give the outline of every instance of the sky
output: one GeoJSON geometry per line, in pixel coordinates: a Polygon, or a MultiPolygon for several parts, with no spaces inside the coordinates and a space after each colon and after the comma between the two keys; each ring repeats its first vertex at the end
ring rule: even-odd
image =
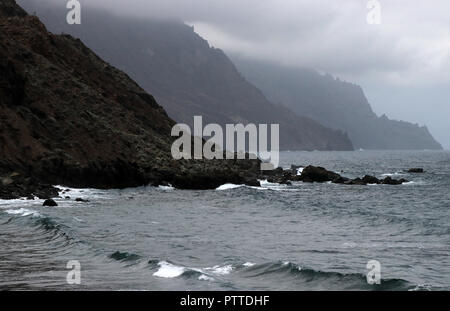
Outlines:
{"type": "Polygon", "coordinates": [[[425,1],[419,0],[264,0],[80,0],[81,4],[91,5],[109,9],[119,14],[152,18],[176,18],[194,26],[196,32],[209,41],[212,46],[246,57],[268,60],[290,66],[307,67],[331,74],[344,80],[361,85],[375,112],[380,115],[386,113],[391,119],[399,119],[428,126],[432,134],[446,149],[450,148],[450,0],[425,1]],[[374,12],[373,2],[380,4],[379,24],[369,24],[367,16],[374,12]]]}

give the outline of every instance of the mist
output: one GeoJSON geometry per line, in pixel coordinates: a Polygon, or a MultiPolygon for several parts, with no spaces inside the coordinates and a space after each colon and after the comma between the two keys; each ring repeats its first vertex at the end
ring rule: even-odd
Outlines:
{"type": "Polygon", "coordinates": [[[379,115],[386,113],[390,118],[399,119],[428,126],[431,132],[446,149],[450,149],[450,121],[450,99],[449,95],[450,73],[450,2],[443,0],[437,0],[432,3],[421,1],[381,0],[381,23],[374,25],[367,22],[367,0],[321,0],[315,1],[293,0],[278,1],[274,0],[257,1],[215,0],[206,1],[200,0],[185,1],[179,0],[98,0],[94,1],[80,0],[84,10],[93,7],[104,8],[117,14],[144,18],[177,19],[194,26],[196,32],[208,40],[210,44],[227,52],[255,59],[269,60],[283,65],[314,68],[362,86],[373,108],[379,115]]]}

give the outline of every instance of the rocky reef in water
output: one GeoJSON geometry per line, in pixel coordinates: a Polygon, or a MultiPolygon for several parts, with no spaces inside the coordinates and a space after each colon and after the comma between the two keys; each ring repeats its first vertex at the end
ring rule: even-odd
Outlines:
{"type": "MultiPolygon", "coordinates": [[[[337,173],[326,169],[322,167],[311,166],[303,167],[292,165],[291,169],[285,170],[279,168],[268,174],[266,174],[266,177],[269,182],[283,184],[291,184],[292,181],[299,181],[309,183],[315,183],[313,182],[321,183],[330,182],[335,184],[354,185],[384,184],[387,185],[400,185],[409,181],[405,179],[394,179],[389,176],[383,179],[379,179],[373,176],[367,175],[361,178],[357,178],[353,179],[344,177],[337,173]],[[299,169],[301,169],[301,173],[299,173],[299,169]]],[[[419,170],[418,168],[413,170],[419,170]]]]}

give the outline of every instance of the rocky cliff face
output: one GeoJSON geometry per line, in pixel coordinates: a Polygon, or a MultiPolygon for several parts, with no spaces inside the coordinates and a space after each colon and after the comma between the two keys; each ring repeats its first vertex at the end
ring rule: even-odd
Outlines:
{"type": "Polygon", "coordinates": [[[154,95],[157,100],[166,110],[171,118],[179,122],[192,124],[194,115],[202,115],[205,123],[231,124],[240,123],[280,123],[280,148],[292,150],[352,150],[353,146],[347,136],[341,130],[332,130],[309,118],[297,115],[284,106],[274,104],[268,101],[261,91],[243,78],[230,60],[221,50],[213,48],[190,27],[178,22],[146,21],[119,17],[90,8],[83,9],[83,21],[81,25],[71,26],[65,22],[65,7],[46,6],[41,2],[28,0],[22,2],[29,13],[35,11],[43,20],[50,30],[56,33],[69,33],[82,39],[86,44],[107,61],[128,73],[134,79],[146,90],[154,95]]]}
{"type": "Polygon", "coordinates": [[[329,75],[321,75],[314,70],[297,68],[289,68],[265,62],[250,61],[233,55],[234,61],[239,69],[246,78],[260,88],[268,98],[277,103],[283,104],[294,111],[314,119],[331,128],[340,129],[347,132],[355,147],[367,149],[442,149],[441,145],[433,138],[426,127],[422,127],[406,122],[391,120],[385,116],[379,117],[374,113],[360,86],[336,79],[329,75]]]}
{"type": "Polygon", "coordinates": [[[259,172],[259,161],[173,161],[170,150],[173,139],[170,135],[171,129],[175,122],[169,118],[164,110],[155,100],[124,73],[103,61],[79,40],[67,35],[54,35],[34,16],[29,16],[12,0],[0,0],[0,196],[11,198],[26,194],[27,190],[16,183],[18,179],[35,191],[40,190],[32,180],[54,184],[85,187],[116,188],[169,182],[181,188],[203,189],[216,187],[226,182],[240,183],[259,172]]]}

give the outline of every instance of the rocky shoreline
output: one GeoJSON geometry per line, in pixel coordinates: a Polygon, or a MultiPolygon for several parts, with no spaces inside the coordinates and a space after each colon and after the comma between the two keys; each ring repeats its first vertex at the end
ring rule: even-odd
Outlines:
{"type": "MultiPolygon", "coordinates": [[[[259,180],[267,180],[268,182],[289,185],[293,182],[318,183],[330,183],[346,185],[368,185],[372,184],[395,185],[400,185],[409,181],[405,179],[394,179],[388,176],[383,179],[379,179],[373,176],[367,175],[361,178],[350,179],[339,174],[321,167],[311,166],[303,167],[292,165],[290,169],[283,170],[282,168],[278,168],[272,171],[261,172],[257,173],[254,166],[252,170],[233,171],[232,169],[222,171],[216,176],[212,170],[210,175],[206,175],[200,169],[200,173],[195,170],[188,172],[183,172],[179,175],[175,176],[167,175],[166,178],[157,182],[140,184],[139,186],[146,185],[154,186],[169,185],[173,186],[178,189],[191,190],[200,190],[215,189],[224,184],[228,183],[243,184],[255,187],[261,187],[259,180]],[[246,176],[243,175],[253,171],[253,174],[246,176]]],[[[36,197],[45,200],[53,198],[60,197],[59,189],[47,183],[42,182],[35,178],[25,177],[18,173],[13,173],[6,176],[0,177],[0,198],[5,200],[22,198],[33,199],[36,197]]],[[[414,173],[418,171],[423,173],[423,169],[410,169],[408,172],[414,173]]],[[[247,160],[238,160],[245,161],[253,166],[256,164],[247,160]]],[[[83,187],[92,187],[90,184],[83,187]]],[[[108,187],[103,187],[103,189],[108,189],[108,187]]]]}
{"type": "Polygon", "coordinates": [[[294,181],[352,184],[382,183],[387,184],[398,184],[406,181],[389,179],[379,180],[372,176],[351,180],[319,167],[307,167],[300,176],[295,169],[288,170],[278,169],[271,172],[260,172],[260,160],[174,160],[171,154],[171,145],[176,138],[171,136],[171,130],[175,123],[151,95],[147,93],[126,74],[102,60],[79,40],[67,35],[56,35],[49,32],[36,16],[30,16],[12,0],[1,0],[0,8],[0,199],[34,198],[49,199],[59,196],[56,185],[77,188],[94,188],[105,189],[135,187],[146,185],[155,186],[172,184],[175,188],[200,190],[213,189],[227,183],[260,186],[258,179],[267,179],[282,183],[294,181]]]}
{"type": "Polygon", "coordinates": [[[330,182],[335,184],[352,185],[365,185],[374,184],[397,185],[409,182],[407,179],[394,179],[388,176],[383,179],[379,179],[374,176],[366,175],[361,178],[357,178],[353,179],[344,177],[337,173],[326,169],[322,167],[310,166],[304,167],[292,165],[291,169],[285,170],[279,168],[270,175],[268,177],[268,181],[271,182],[283,184],[289,184],[294,181],[299,181],[309,183],[315,182],[320,183],[330,182]],[[301,174],[298,173],[301,168],[301,174]]]}

